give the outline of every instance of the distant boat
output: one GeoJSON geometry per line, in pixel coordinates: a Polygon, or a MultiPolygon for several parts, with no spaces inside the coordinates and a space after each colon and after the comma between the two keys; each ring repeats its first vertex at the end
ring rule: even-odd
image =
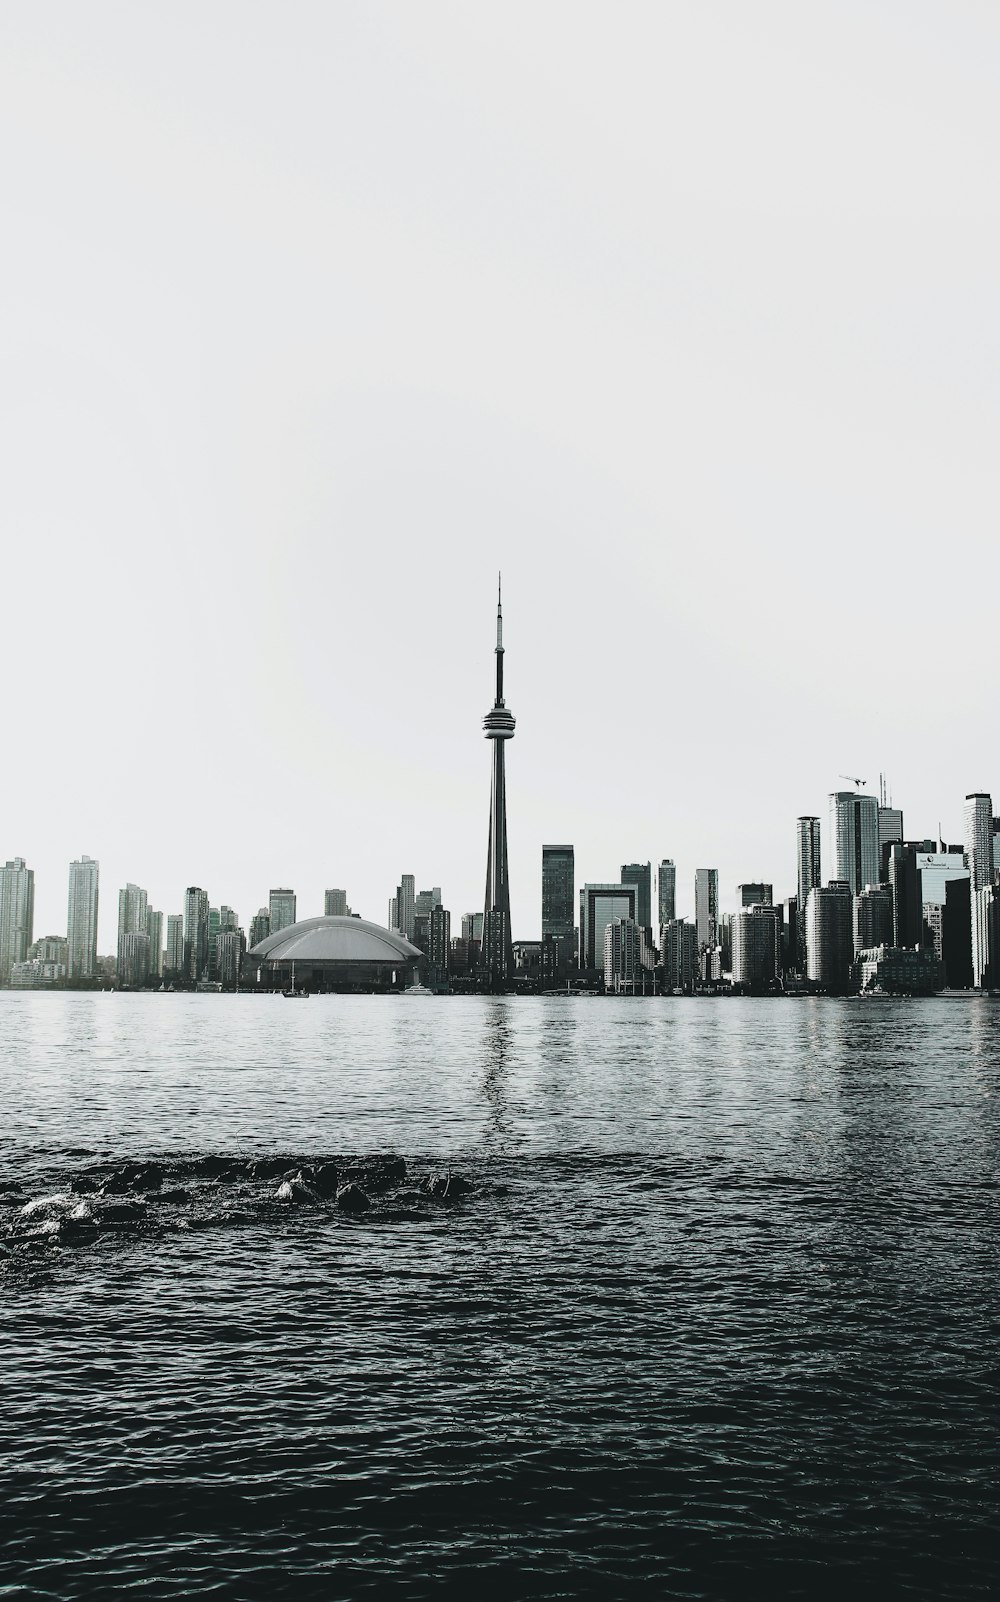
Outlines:
{"type": "Polygon", "coordinates": [[[282,990],[282,995],[289,999],[303,999],[308,997],[309,992],[303,989],[296,990],[295,985],[295,965],[293,960],[291,967],[291,978],[289,987],[282,990]]]}

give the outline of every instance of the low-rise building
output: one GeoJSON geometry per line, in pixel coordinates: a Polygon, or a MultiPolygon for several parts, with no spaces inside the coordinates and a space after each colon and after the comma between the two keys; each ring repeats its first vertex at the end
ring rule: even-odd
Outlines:
{"type": "Polygon", "coordinates": [[[862,993],[877,991],[889,994],[924,995],[934,994],[945,987],[944,965],[931,949],[925,947],[899,948],[883,945],[876,948],[859,951],[851,970],[854,987],[862,993]]]}

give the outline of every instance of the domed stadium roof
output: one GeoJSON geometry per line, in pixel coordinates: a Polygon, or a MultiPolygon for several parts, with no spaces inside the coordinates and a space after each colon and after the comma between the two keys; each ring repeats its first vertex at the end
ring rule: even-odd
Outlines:
{"type": "Polygon", "coordinates": [[[273,962],[283,962],[398,965],[420,958],[421,951],[399,934],[374,923],[351,916],[324,916],[300,921],[284,928],[255,945],[249,954],[273,962]]]}

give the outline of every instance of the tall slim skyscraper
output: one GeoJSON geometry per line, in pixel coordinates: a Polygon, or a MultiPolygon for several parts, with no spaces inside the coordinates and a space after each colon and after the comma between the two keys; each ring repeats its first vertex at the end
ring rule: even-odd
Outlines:
{"type": "Polygon", "coordinates": [[[573,845],[542,845],[542,940],[551,940],[554,947],[553,958],[556,973],[560,973],[573,965],[575,940],[575,855],[573,845]]]}
{"type": "Polygon", "coordinates": [[[270,932],[273,934],[296,923],[297,900],[294,890],[287,888],[271,888],[269,894],[270,932]]]}
{"type": "Polygon", "coordinates": [[[150,977],[162,977],[163,971],[163,913],[147,907],[146,926],[149,946],[148,955],[148,973],[150,977]]]}
{"type": "Polygon", "coordinates": [[[714,948],[718,942],[719,907],[718,902],[718,869],[696,869],[695,886],[695,920],[699,950],[714,948]]]}
{"type": "Polygon", "coordinates": [[[166,953],[165,968],[172,976],[182,974],[184,970],[184,921],[183,914],[169,914],[167,920],[166,953]]]}
{"type": "Polygon", "coordinates": [[[878,804],[875,797],[852,791],[832,793],[829,798],[830,814],[830,854],[833,860],[828,864],[832,870],[831,881],[847,882],[853,894],[860,894],[867,885],[878,885],[881,876],[879,838],[878,804]]]}
{"type": "Polygon", "coordinates": [[[485,737],[492,742],[492,782],[484,913],[483,943],[481,957],[481,978],[491,990],[504,990],[512,981],[514,968],[510,918],[504,752],[506,741],[514,737],[515,719],[503,701],[503,676],[502,612],[498,587],[496,663],[496,695],[494,705],[483,721],[485,737]]]}
{"type": "Polygon", "coordinates": [[[90,977],[96,974],[99,864],[84,854],[80,859],[70,864],[69,876],[67,938],[68,942],[67,968],[70,979],[90,977]]]}
{"type": "Polygon", "coordinates": [[[208,964],[209,906],[207,892],[199,887],[190,886],[185,893],[184,931],[185,970],[190,979],[197,981],[206,976],[208,964]]]}
{"type": "Polygon", "coordinates": [[[641,928],[651,929],[651,862],[622,864],[620,876],[621,882],[635,884],[638,889],[636,922],[641,928]]]}
{"type": "Polygon", "coordinates": [[[403,874],[395,895],[390,902],[389,917],[389,926],[398,930],[404,937],[412,942],[414,933],[415,903],[416,894],[415,887],[415,876],[411,874],[403,874]]]}
{"type": "Polygon", "coordinates": [[[797,937],[798,967],[800,974],[806,970],[806,912],[810,891],[821,885],[820,823],[819,817],[807,815],[798,817],[796,825],[797,853],[797,937]]]}
{"type": "Polygon", "coordinates": [[[15,857],[0,868],[0,984],[10,984],[12,965],[26,960],[28,948],[33,943],[34,871],[27,868],[23,858],[15,857]]]}
{"type": "Polygon", "coordinates": [[[125,947],[125,937],[134,934],[147,934],[147,917],[148,903],[147,892],[136,884],[128,883],[119,893],[119,906],[117,956],[118,973],[121,978],[125,947]]]}
{"type": "Polygon", "coordinates": [[[964,819],[965,823],[965,849],[970,876],[973,896],[979,890],[993,882],[993,825],[991,796],[987,793],[969,793],[965,799],[964,819]]]}
{"type": "Polygon", "coordinates": [[[659,863],[658,876],[658,923],[661,928],[675,919],[676,915],[676,867],[673,859],[664,859],[659,863]]]}

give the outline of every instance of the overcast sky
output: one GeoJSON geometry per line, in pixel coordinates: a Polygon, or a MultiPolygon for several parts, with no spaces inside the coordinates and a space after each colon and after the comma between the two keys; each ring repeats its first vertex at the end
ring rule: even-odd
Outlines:
{"type": "Polygon", "coordinates": [[[965,791],[1000,787],[997,730],[1000,11],[994,3],[579,3],[9,3],[0,11],[0,394],[4,768],[0,799],[0,858],[20,853],[36,871],[36,934],[65,931],[67,862],[84,851],[101,860],[101,950],[114,949],[118,887],[131,878],[167,913],[196,882],[248,920],[274,884],[296,888],[301,916],[321,912],[324,886],[345,886],[354,909],[381,922],[401,872],[441,887],[454,918],[482,904],[486,860],[496,571],[504,566],[506,686],[518,733],[506,750],[514,937],[539,934],[541,842],[574,842],[578,881],[614,879],[623,860],[676,858],[680,912],[692,912],[695,867],[718,866],[725,909],[744,878],[794,889],[794,821],[852,776],[888,774],[909,835],[959,837],[965,791]]]}

